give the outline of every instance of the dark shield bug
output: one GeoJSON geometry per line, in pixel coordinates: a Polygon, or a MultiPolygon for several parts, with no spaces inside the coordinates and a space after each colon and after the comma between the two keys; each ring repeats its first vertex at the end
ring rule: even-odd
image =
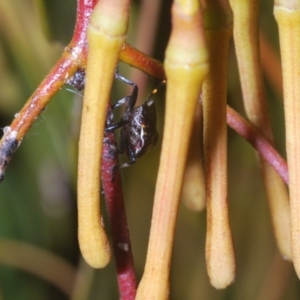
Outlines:
{"type": "Polygon", "coordinates": [[[136,159],[148,152],[155,144],[158,138],[158,134],[156,126],[156,111],[155,104],[152,98],[165,84],[165,80],[160,83],[157,88],[153,90],[151,94],[143,104],[137,107],[134,107],[137,99],[138,92],[138,88],[136,84],[116,73],[116,78],[133,86],[133,91],[131,95],[120,100],[112,106],[113,109],[121,105],[126,104],[125,111],[120,121],[120,122],[106,127],[107,132],[121,127],[120,134],[120,146],[119,152],[124,153],[125,152],[130,161],[121,166],[124,167],[135,163],[136,159]]]}

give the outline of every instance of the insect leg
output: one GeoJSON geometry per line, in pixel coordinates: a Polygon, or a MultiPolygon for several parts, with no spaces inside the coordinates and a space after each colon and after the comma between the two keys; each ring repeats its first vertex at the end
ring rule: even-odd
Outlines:
{"type": "Polygon", "coordinates": [[[135,158],[133,161],[129,161],[120,165],[120,168],[124,168],[132,165],[136,162],[135,158]]]}
{"type": "MultiPolygon", "coordinates": [[[[125,109],[131,111],[134,107],[137,99],[138,93],[138,88],[137,84],[136,84],[128,79],[120,75],[116,69],[115,74],[115,78],[121,81],[131,85],[133,86],[133,90],[131,95],[124,98],[118,101],[123,101],[123,103],[127,102],[128,100],[128,107],[125,109]],[[125,99],[127,100],[124,100],[125,99]]],[[[122,104],[121,102],[120,106],[122,104]]]]}
{"type": "Polygon", "coordinates": [[[124,120],[122,120],[119,122],[105,127],[106,132],[107,131],[112,131],[119,128],[123,126],[128,122],[124,120]]]}
{"type": "Polygon", "coordinates": [[[114,109],[124,104],[129,102],[131,99],[131,95],[126,97],[125,97],[117,101],[115,104],[111,105],[111,108],[114,109]]]}
{"type": "Polygon", "coordinates": [[[132,94],[121,99],[111,106],[112,110],[124,104],[126,104],[126,108],[125,110],[126,112],[122,118],[120,122],[111,125],[107,125],[105,129],[105,130],[110,131],[112,131],[125,125],[127,121],[128,117],[131,113],[135,105],[137,97],[138,92],[138,88],[136,84],[133,82],[124,77],[119,74],[117,69],[116,68],[115,74],[115,78],[123,82],[124,82],[133,86],[133,89],[132,94]]]}
{"type": "MultiPolygon", "coordinates": [[[[125,114],[121,119],[120,121],[114,124],[108,124],[108,121],[105,128],[106,131],[112,131],[119,128],[123,126],[127,123],[127,115],[125,114]]],[[[110,111],[111,111],[116,108],[127,102],[130,100],[130,96],[128,96],[120,100],[116,103],[112,105],[111,104],[110,111]]],[[[113,116],[111,112],[111,121],[113,118],[113,116]]]]}
{"type": "Polygon", "coordinates": [[[131,165],[135,163],[136,159],[135,155],[133,151],[130,147],[126,138],[126,134],[124,131],[124,126],[121,130],[120,134],[119,143],[119,147],[118,152],[119,154],[123,154],[125,151],[129,158],[129,162],[124,163],[119,166],[121,168],[123,168],[131,165]]]}
{"type": "Polygon", "coordinates": [[[123,162],[120,166],[120,168],[124,168],[132,165],[136,162],[136,158],[133,156],[128,162],[124,163],[123,162]]]}

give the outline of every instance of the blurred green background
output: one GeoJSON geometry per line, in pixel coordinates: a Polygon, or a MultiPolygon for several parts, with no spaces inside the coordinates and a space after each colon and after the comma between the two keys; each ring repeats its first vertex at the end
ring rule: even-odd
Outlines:
{"type": "MultiPolygon", "coordinates": [[[[6,241],[11,240],[36,246],[62,258],[77,268],[85,271],[89,283],[85,299],[119,299],[113,262],[105,269],[92,272],[82,263],[77,241],[76,178],[77,147],[82,97],[64,88],[52,100],[45,111],[36,121],[23,141],[8,168],[5,179],[0,187],[0,293],[1,299],[66,299],[71,298],[42,278],[13,266],[14,264],[1,249],[7,247],[6,241]]],[[[225,290],[219,291],[210,286],[205,265],[205,245],[206,213],[193,212],[181,204],[173,251],[170,299],[206,299],[211,300],[224,299],[273,299],[300,299],[300,285],[290,262],[282,260],[275,245],[266,198],[254,150],[243,140],[229,129],[229,196],[230,217],[236,253],[237,271],[235,283],[225,290]]],[[[0,0],[0,125],[2,129],[10,123],[27,99],[47,73],[71,38],[75,22],[76,0],[53,1],[29,0],[0,0]]],[[[131,167],[123,170],[125,196],[137,274],[141,277],[146,254],[156,176],[159,160],[161,137],[157,146],[148,154],[131,167]]],[[[163,1],[155,19],[157,26],[149,53],[162,61],[170,30],[170,1],[163,1]]],[[[284,156],[284,129],[282,101],[270,83],[266,80],[267,91],[278,148],[284,156]]],[[[228,102],[243,115],[242,98],[233,46],[230,58],[228,93],[228,102]]],[[[272,0],[262,2],[261,13],[261,28],[277,54],[278,52],[278,32],[272,13],[272,0]]],[[[153,20],[139,17],[142,1],[134,1],[132,11],[132,16],[128,38],[130,43],[136,47],[137,32],[141,25],[153,20]]],[[[162,133],[164,107],[162,94],[157,96],[159,123],[159,132],[162,133]]],[[[47,272],[53,271],[34,255],[26,258],[26,264],[36,265],[47,272]]],[[[126,92],[124,85],[117,85],[112,95],[113,99],[123,98],[126,92]]],[[[149,35],[144,34],[144,40],[138,39],[139,45],[148,44],[149,35]]],[[[130,76],[130,68],[121,66],[122,74],[130,76]]],[[[16,246],[10,254],[23,257],[16,246]]],[[[156,85],[151,81],[148,91],[156,85]]]]}

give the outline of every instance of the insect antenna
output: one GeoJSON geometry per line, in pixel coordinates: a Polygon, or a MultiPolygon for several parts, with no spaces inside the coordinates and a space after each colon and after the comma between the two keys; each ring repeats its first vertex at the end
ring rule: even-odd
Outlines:
{"type": "Polygon", "coordinates": [[[159,83],[157,87],[154,89],[153,90],[146,100],[145,103],[145,104],[149,106],[152,105],[153,101],[155,101],[151,98],[160,91],[166,84],[166,79],[163,80],[163,81],[159,83]]]}

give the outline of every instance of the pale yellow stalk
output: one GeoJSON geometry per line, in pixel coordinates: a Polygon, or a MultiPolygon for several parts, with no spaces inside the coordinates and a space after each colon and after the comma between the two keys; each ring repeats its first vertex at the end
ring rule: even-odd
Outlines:
{"type": "Polygon", "coordinates": [[[101,0],[97,4],[92,15],[88,31],[88,44],[89,48],[88,55],[86,73],[86,82],[83,106],[79,146],[78,179],[78,229],[79,243],[82,254],[89,265],[96,268],[100,268],[106,266],[110,260],[110,248],[106,235],[100,209],[100,169],[104,128],[106,116],[106,111],[110,98],[110,92],[115,70],[117,64],[120,51],[125,41],[128,23],[130,2],[126,0],[101,0]]]}
{"type": "Polygon", "coordinates": [[[175,1],[172,8],[172,32],[166,52],[165,64],[167,79],[167,93],[165,123],[161,158],[160,163],[155,194],[153,213],[148,250],[144,274],[138,289],[136,299],[142,300],[147,299],[159,300],[169,298],[169,276],[171,257],[175,226],[188,147],[195,111],[199,96],[201,84],[207,72],[207,54],[204,45],[200,8],[197,0],[175,1]]]}
{"type": "Polygon", "coordinates": [[[202,124],[203,120],[202,109],[202,105],[199,103],[197,107],[195,117],[189,149],[185,170],[183,185],[182,190],[182,199],[185,205],[190,209],[196,211],[200,211],[204,209],[206,205],[205,185],[205,181],[203,161],[203,154],[202,147],[203,149],[202,138],[202,124]]]}
{"type": "MultiPolygon", "coordinates": [[[[234,14],[234,39],[237,56],[246,113],[250,121],[258,127],[260,131],[272,144],[274,140],[265,93],[261,66],[259,44],[259,0],[229,0],[234,14]]],[[[284,182],[275,170],[265,161],[261,157],[260,162],[262,175],[268,198],[273,226],[277,243],[284,258],[291,259],[290,232],[290,213],[288,192],[284,182]]],[[[255,192],[252,197],[255,198],[255,192]]]]}
{"type": "Polygon", "coordinates": [[[276,49],[273,46],[271,42],[269,37],[268,37],[262,32],[260,32],[260,54],[263,73],[267,80],[271,85],[274,90],[277,94],[277,96],[281,98],[279,99],[283,100],[283,95],[282,70],[281,65],[280,56],[276,49]]]}
{"type": "Polygon", "coordinates": [[[202,93],[203,101],[204,133],[203,141],[206,184],[207,214],[206,262],[209,277],[212,285],[216,288],[220,289],[226,287],[234,281],[235,275],[235,262],[233,245],[229,221],[227,201],[227,130],[226,113],[228,60],[229,46],[232,35],[232,15],[227,1],[208,1],[205,10],[207,22],[205,23],[208,46],[210,55],[210,65],[209,74],[203,85],[202,93]]]}
{"type": "Polygon", "coordinates": [[[292,256],[296,272],[299,278],[300,276],[300,188],[300,113],[300,26],[300,1],[279,1],[274,8],[274,13],[278,24],[280,37],[280,47],[282,63],[283,77],[284,99],[286,134],[286,144],[289,173],[290,207],[291,211],[291,238],[292,256]]]}

